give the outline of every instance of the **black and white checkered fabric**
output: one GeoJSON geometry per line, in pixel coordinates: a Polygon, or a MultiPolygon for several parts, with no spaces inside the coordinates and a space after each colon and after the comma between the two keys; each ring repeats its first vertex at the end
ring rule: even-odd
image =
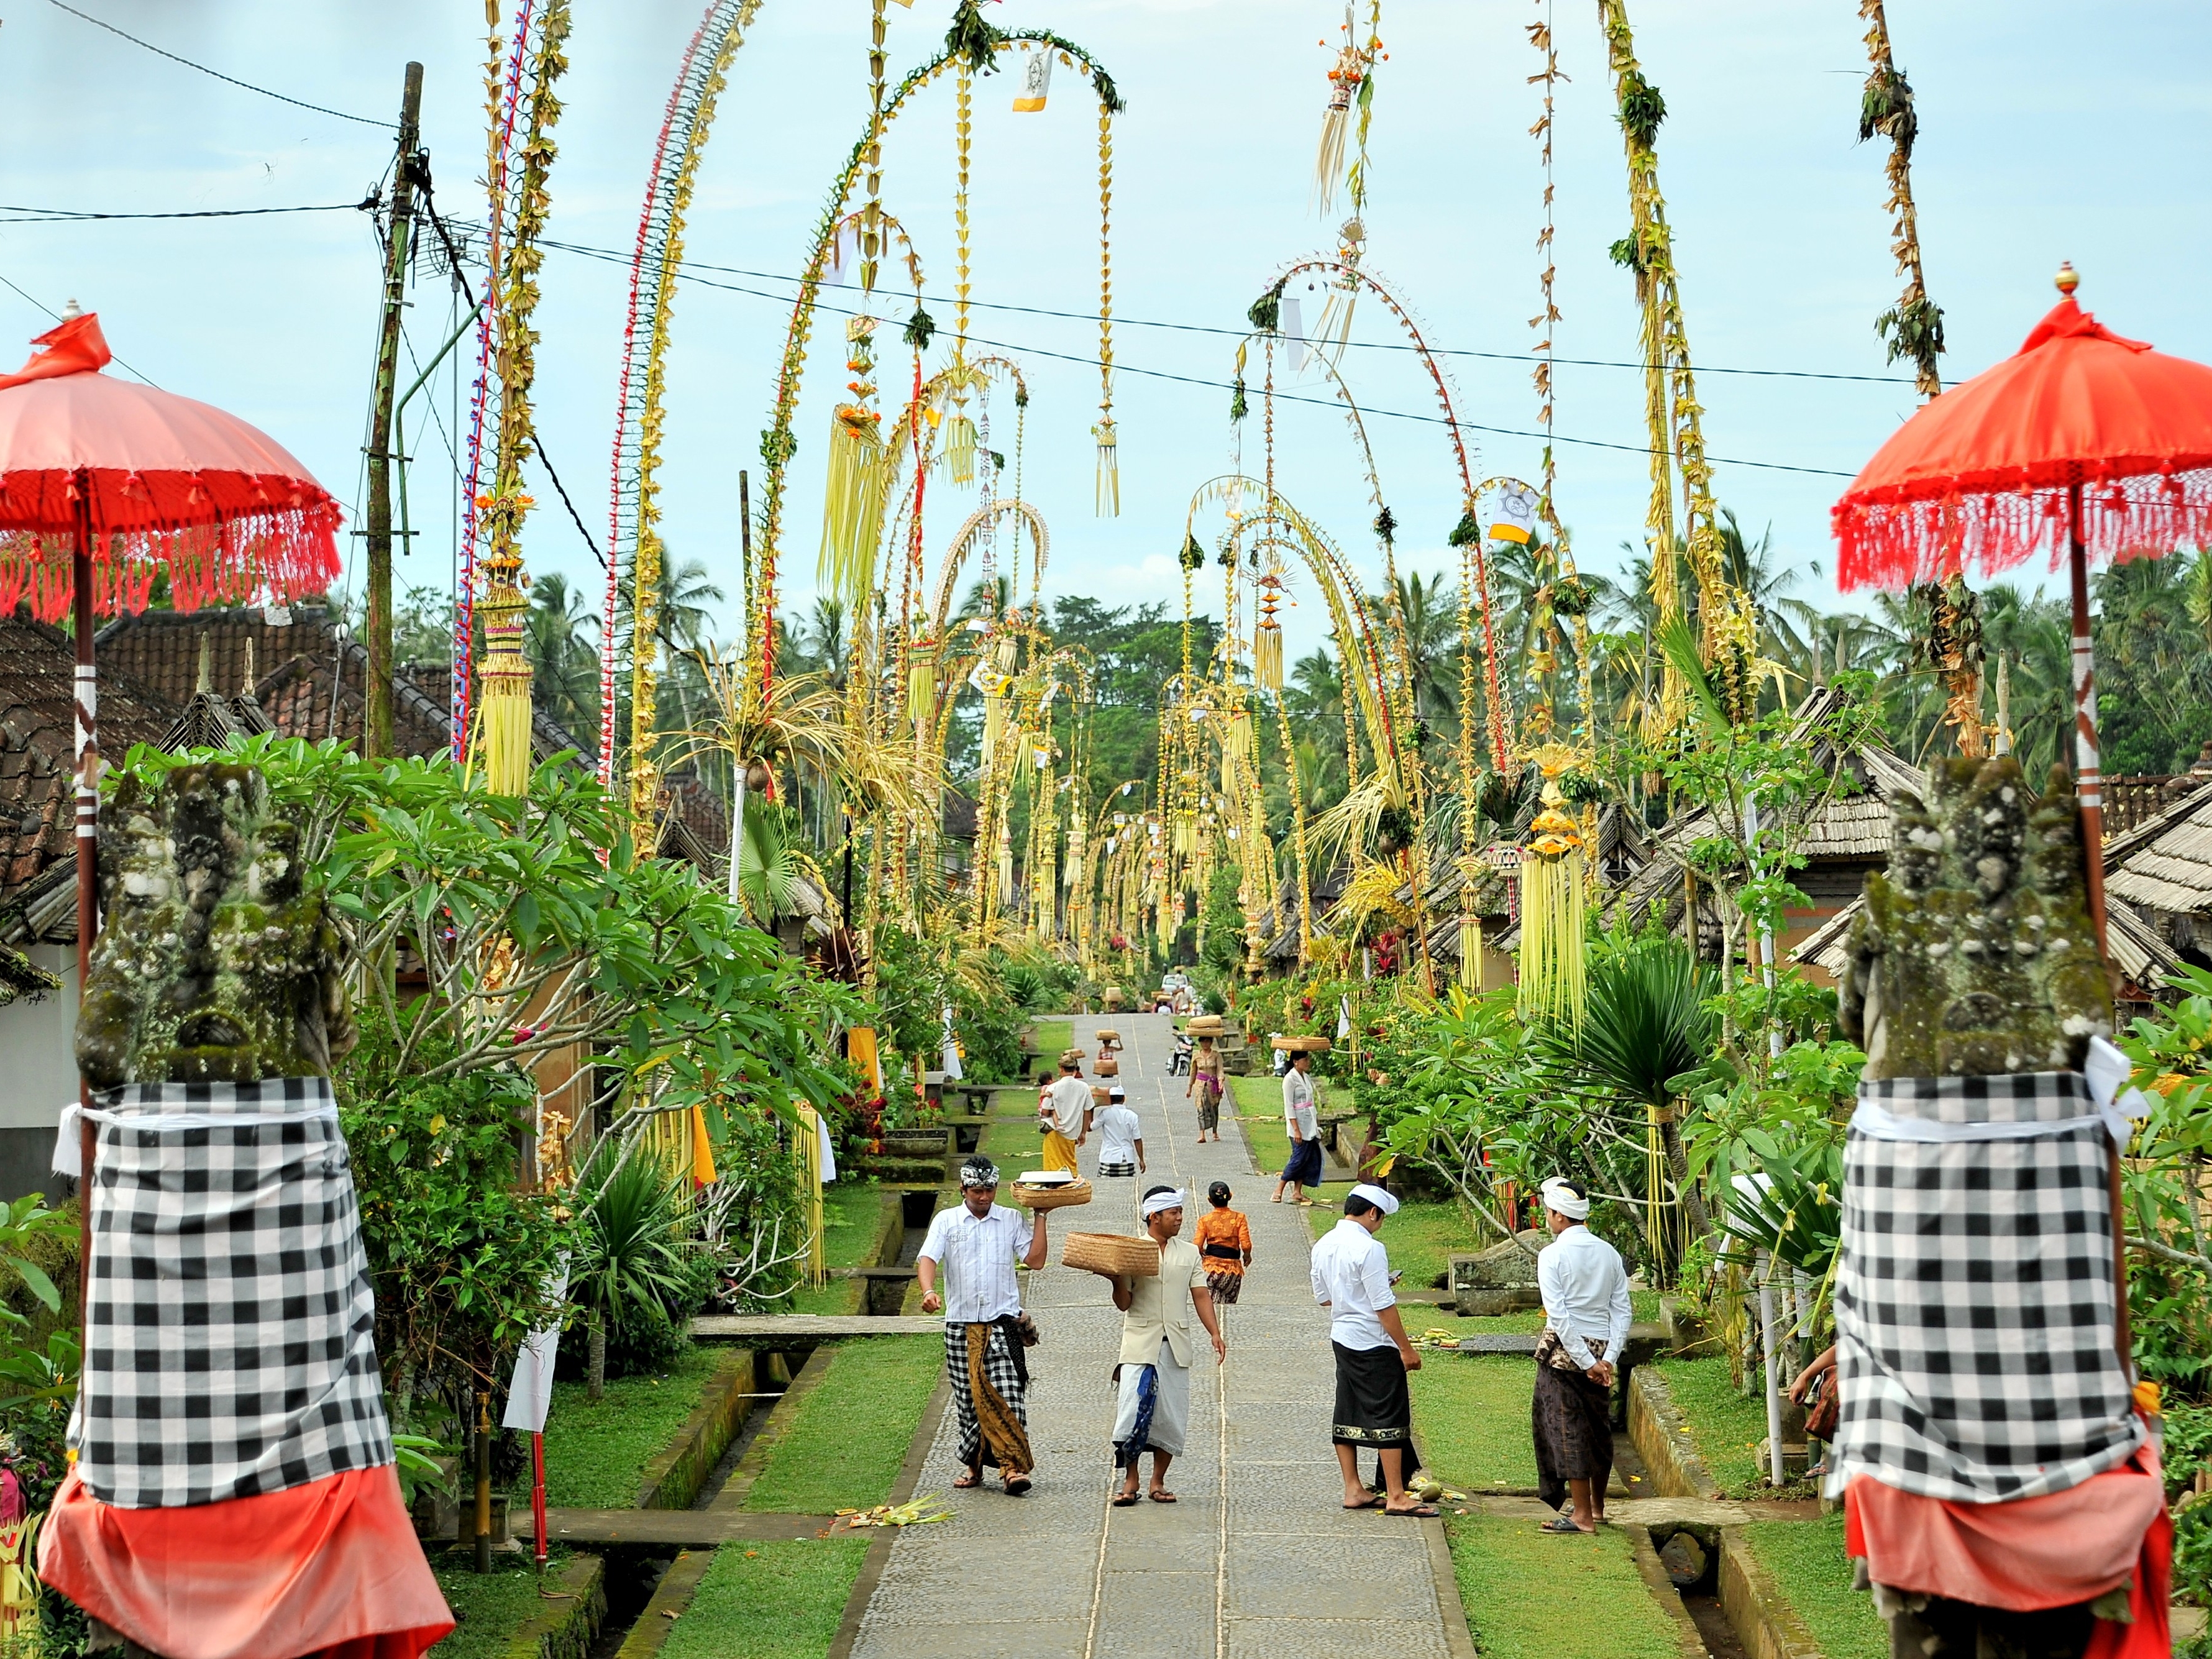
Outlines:
{"type": "MultiPolygon", "coordinates": [[[[950,1322],[945,1327],[947,1377],[958,1437],[958,1461],[973,1467],[981,1460],[985,1448],[969,1375],[966,1326],[950,1322]]],[[[984,1351],[983,1365],[986,1380],[1007,1404],[1016,1419],[1027,1427],[1026,1383],[1016,1364],[1012,1338],[1002,1326],[992,1329],[984,1351]]]]}
{"type": "Polygon", "coordinates": [[[1947,1500],[1989,1504],[2064,1491],[2126,1459],[2144,1432],[2114,1347],[2115,1284],[2107,1176],[2108,1133],[2081,1076],[2069,1073],[1863,1081],[1846,1150],[1842,1257],[1835,1291],[1841,1412],[1828,1489],[1836,1495],[1859,1473],[1900,1490],[1947,1500]]]}
{"type": "Polygon", "coordinates": [[[292,1488],[340,1472],[389,1464],[394,1458],[374,1343],[374,1307],[348,1152],[327,1079],[306,1078],[246,1085],[131,1085],[97,1097],[93,1254],[83,1380],[70,1434],[82,1481],[96,1498],[132,1510],[194,1505],[292,1488]]]}

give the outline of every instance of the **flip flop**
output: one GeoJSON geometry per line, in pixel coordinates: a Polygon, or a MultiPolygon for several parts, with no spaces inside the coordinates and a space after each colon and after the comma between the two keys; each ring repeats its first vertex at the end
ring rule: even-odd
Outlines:
{"type": "Polygon", "coordinates": [[[1137,1494],[1130,1492],[1116,1492],[1110,1500],[1113,1507],[1127,1507],[1134,1506],[1139,1500],[1137,1494]]]}
{"type": "Polygon", "coordinates": [[[1384,1501],[1370,1493],[1360,1502],[1342,1504],[1341,1507],[1346,1510],[1358,1510],[1374,1509],[1384,1501]]]}
{"type": "Polygon", "coordinates": [[[1025,1474],[1007,1478],[1005,1483],[1005,1492],[1011,1496],[1022,1496],[1030,1490],[1032,1482],[1025,1474]]]}
{"type": "Polygon", "coordinates": [[[1163,1490],[1154,1490],[1146,1494],[1153,1503],[1171,1504],[1179,1501],[1175,1493],[1163,1490]]]}
{"type": "Polygon", "coordinates": [[[1540,1526],[1538,1530],[1542,1533],[1561,1535],[1584,1535],[1581,1528],[1568,1516],[1560,1515],[1540,1526]]]}
{"type": "Polygon", "coordinates": [[[955,1480],[952,1486],[957,1490],[966,1490],[979,1487],[981,1483],[980,1473],[974,1471],[967,1471],[955,1480]]]}
{"type": "Polygon", "coordinates": [[[1391,1508],[1385,1503],[1384,1512],[1391,1516],[1417,1518],[1434,1518],[1441,1513],[1434,1505],[1421,1504],[1402,1508],[1391,1508]]]}

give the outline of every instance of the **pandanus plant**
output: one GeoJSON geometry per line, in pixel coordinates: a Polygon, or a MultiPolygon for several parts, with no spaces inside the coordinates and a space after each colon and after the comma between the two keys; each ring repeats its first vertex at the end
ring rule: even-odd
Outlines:
{"type": "Polygon", "coordinates": [[[683,1177],[665,1173],[640,1145],[624,1150],[612,1136],[604,1140],[586,1170],[582,1189],[593,1194],[584,1212],[570,1297],[587,1311],[587,1396],[595,1401],[604,1397],[608,1330],[613,1322],[649,1316],[683,1297],[693,1282],[692,1258],[698,1249],[683,1177]]]}

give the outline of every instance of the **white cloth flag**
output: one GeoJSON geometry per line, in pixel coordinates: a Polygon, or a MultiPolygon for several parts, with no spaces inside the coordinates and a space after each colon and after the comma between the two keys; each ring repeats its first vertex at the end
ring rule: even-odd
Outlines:
{"type": "Polygon", "coordinates": [[[1291,342],[1290,353],[1293,371],[1303,368],[1307,353],[1300,299],[1285,292],[1279,301],[1279,332],[1291,342]]]}
{"type": "Polygon", "coordinates": [[[1024,55],[1022,88],[1012,101],[1013,112],[1038,112],[1046,107],[1055,51],[1048,46],[1024,55]]]}
{"type": "Polygon", "coordinates": [[[825,1118],[817,1113],[816,1124],[818,1139],[822,1181],[825,1185],[837,1180],[837,1170],[835,1158],[833,1139],[825,1118]]]}
{"type": "Polygon", "coordinates": [[[1335,1036],[1340,1042],[1351,1037],[1352,1029],[1347,997],[1340,997],[1340,1016],[1335,1036]]]}
{"type": "MultiPolygon", "coordinates": [[[[520,1349],[501,1423],[501,1428],[536,1434],[543,1431],[550,1401],[560,1326],[558,1322],[532,1333],[520,1349]]],[[[550,1301],[563,1301],[569,1279],[569,1258],[565,1252],[560,1256],[557,1276],[550,1287],[550,1301]]]]}
{"type": "Polygon", "coordinates": [[[942,1071],[948,1082],[963,1080],[963,1073],[955,1033],[952,1011],[948,1007],[943,1011],[942,1071]]]}

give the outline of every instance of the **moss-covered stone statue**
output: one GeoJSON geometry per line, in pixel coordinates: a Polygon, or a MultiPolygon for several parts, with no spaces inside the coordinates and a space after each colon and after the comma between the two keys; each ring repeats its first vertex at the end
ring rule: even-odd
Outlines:
{"type": "Polygon", "coordinates": [[[343,975],[342,942],[320,896],[304,886],[296,828],[272,810],[264,779],[251,767],[204,763],[176,769],[149,792],[128,778],[100,809],[99,874],[104,916],[77,1024],[76,1054],[82,1073],[95,1090],[131,1083],[252,1082],[269,1079],[325,1075],[356,1041],[343,975]]]}
{"type": "Polygon", "coordinates": [[[2063,768],[2053,768],[2041,799],[2031,802],[2018,762],[2005,757],[1936,761],[1928,804],[1902,795],[1893,802],[1894,840],[1888,872],[1869,876],[1864,909],[1851,928],[1839,1010],[1843,1031],[1868,1051],[1868,1079],[2010,1073],[2079,1068],[2090,1037],[2112,1035],[2113,1011],[2109,980],[2097,951],[2087,903],[2077,802],[2063,768]]]}

